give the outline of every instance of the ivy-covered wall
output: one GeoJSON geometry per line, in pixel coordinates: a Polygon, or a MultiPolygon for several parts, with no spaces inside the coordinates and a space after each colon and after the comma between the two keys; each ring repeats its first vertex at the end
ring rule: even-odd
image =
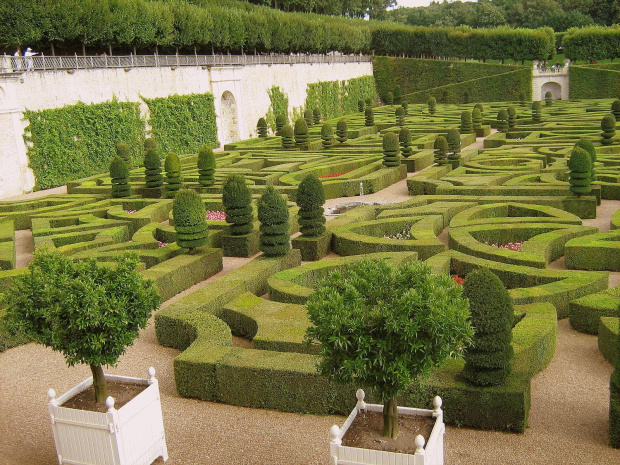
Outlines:
{"type": "Polygon", "coordinates": [[[569,94],[571,99],[608,98],[618,98],[620,95],[620,65],[609,65],[580,66],[574,65],[569,67],[569,94]]]}
{"type": "Polygon", "coordinates": [[[267,91],[271,102],[270,107],[266,115],[266,120],[268,125],[272,131],[275,131],[275,117],[282,114],[288,117],[289,111],[289,99],[287,94],[282,91],[279,86],[273,86],[267,91]]]}
{"type": "Polygon", "coordinates": [[[35,190],[41,190],[65,184],[69,181],[106,171],[111,157],[116,153],[116,144],[121,140],[129,145],[134,160],[140,155],[145,130],[144,121],[140,118],[139,104],[134,102],[120,102],[114,99],[108,102],[87,105],[80,103],[59,108],[24,112],[24,117],[30,121],[24,136],[28,145],[29,164],[36,178],[35,190]]]}
{"type": "Polygon", "coordinates": [[[307,90],[307,96],[304,108],[313,110],[316,106],[320,108],[322,116],[327,119],[336,117],[346,114],[357,112],[357,104],[358,100],[365,100],[369,98],[375,99],[375,80],[373,76],[363,76],[358,78],[354,78],[347,81],[326,81],[309,84],[307,90]]]}

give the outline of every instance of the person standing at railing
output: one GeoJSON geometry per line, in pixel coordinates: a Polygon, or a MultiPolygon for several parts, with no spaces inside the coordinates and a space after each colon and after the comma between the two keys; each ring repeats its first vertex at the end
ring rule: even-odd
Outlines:
{"type": "Polygon", "coordinates": [[[20,71],[22,67],[21,58],[21,50],[19,46],[14,53],[13,56],[13,68],[15,72],[16,72],[20,71]]]}
{"type": "Polygon", "coordinates": [[[28,71],[33,71],[34,67],[33,66],[33,59],[32,57],[38,54],[38,52],[34,52],[29,46],[24,53],[26,69],[28,71]]]}

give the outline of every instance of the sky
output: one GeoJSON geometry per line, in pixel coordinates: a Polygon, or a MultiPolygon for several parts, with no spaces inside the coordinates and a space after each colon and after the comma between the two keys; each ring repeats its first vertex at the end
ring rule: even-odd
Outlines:
{"type": "MultiPolygon", "coordinates": [[[[397,6],[407,7],[428,6],[434,0],[397,0],[397,6]]],[[[466,1],[475,1],[473,0],[463,0],[466,1]]],[[[435,0],[441,2],[444,0],[435,0]]]]}

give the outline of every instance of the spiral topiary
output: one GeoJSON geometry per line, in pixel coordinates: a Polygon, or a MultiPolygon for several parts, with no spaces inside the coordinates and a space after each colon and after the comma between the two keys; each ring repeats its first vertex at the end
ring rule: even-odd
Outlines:
{"type": "Polygon", "coordinates": [[[309,131],[307,122],[304,118],[300,118],[295,122],[294,133],[295,141],[297,145],[303,145],[308,143],[309,139],[309,131]]]}
{"type": "Polygon", "coordinates": [[[395,167],[400,165],[400,161],[399,154],[400,150],[399,141],[399,137],[394,133],[390,132],[383,135],[383,165],[386,167],[395,167]]]}
{"type": "Polygon", "coordinates": [[[517,113],[516,109],[512,106],[507,107],[508,121],[508,128],[513,130],[516,126],[517,117],[517,113]]]}
{"type": "Polygon", "coordinates": [[[472,125],[474,130],[477,129],[481,129],[483,121],[481,112],[478,108],[474,108],[472,112],[472,125]]]}
{"type": "Polygon", "coordinates": [[[129,170],[125,161],[125,160],[118,156],[112,158],[109,168],[112,186],[112,198],[123,198],[131,195],[131,191],[129,183],[129,170]]]}
{"type": "Polygon", "coordinates": [[[526,97],[527,99],[525,92],[521,91],[519,94],[519,101],[521,106],[525,106],[526,104],[526,97]]]}
{"type": "Polygon", "coordinates": [[[374,126],[374,112],[372,108],[366,108],[365,113],[365,126],[374,126]]]}
{"type": "Polygon", "coordinates": [[[198,152],[197,167],[199,175],[198,182],[204,186],[209,186],[214,184],[215,178],[216,158],[211,147],[204,145],[200,147],[198,152]]]}
{"type": "Polygon", "coordinates": [[[313,122],[314,124],[318,124],[321,122],[322,118],[322,116],[321,111],[319,107],[315,107],[313,110],[313,122]]]}
{"type": "Polygon", "coordinates": [[[536,101],[532,103],[532,121],[534,124],[538,124],[542,123],[542,113],[541,115],[542,107],[540,101],[536,101]]]}
{"type": "Polygon", "coordinates": [[[148,188],[154,188],[159,187],[163,185],[163,179],[161,173],[161,160],[157,149],[150,148],[147,151],[144,158],[145,176],[145,186],[148,188]]]}
{"type": "Polygon", "coordinates": [[[474,133],[473,125],[472,120],[472,112],[468,111],[469,110],[465,110],[461,112],[461,117],[460,132],[463,134],[470,134],[474,133]]]}
{"type": "Polygon", "coordinates": [[[437,102],[435,97],[430,97],[427,102],[429,114],[432,115],[434,115],[436,111],[436,106],[437,102]]]}
{"type": "Polygon", "coordinates": [[[590,156],[585,150],[579,147],[575,147],[572,152],[568,162],[568,167],[570,171],[569,176],[570,191],[579,196],[591,193],[591,182],[590,184],[591,170],[592,166],[590,156]]]}
{"type": "Polygon", "coordinates": [[[613,101],[611,107],[611,111],[617,122],[620,118],[620,100],[618,99],[617,99],[613,101]]]}
{"type": "Polygon", "coordinates": [[[179,189],[182,187],[181,168],[179,156],[173,153],[169,153],[166,158],[164,164],[164,169],[166,173],[166,198],[174,198],[179,189]]]}
{"type": "Polygon", "coordinates": [[[313,115],[312,110],[308,109],[307,108],[304,112],[303,117],[308,127],[311,127],[313,124],[313,115]]]}
{"type": "Polygon", "coordinates": [[[325,195],[324,188],[320,180],[313,174],[309,174],[299,184],[296,195],[296,202],[299,208],[299,219],[298,221],[302,235],[308,237],[316,237],[322,235],[325,231],[325,221],[323,205],[325,202],[325,195]]]}
{"type": "Polygon", "coordinates": [[[283,127],[288,124],[288,119],[286,115],[280,114],[276,116],[275,121],[276,130],[275,135],[277,136],[281,136],[280,132],[283,127]]]}
{"type": "Polygon", "coordinates": [[[281,139],[282,143],[282,147],[285,149],[290,149],[295,148],[294,130],[291,126],[287,124],[287,125],[283,126],[280,132],[281,139]]]}
{"type": "Polygon", "coordinates": [[[324,123],[321,128],[321,133],[322,145],[324,149],[328,149],[332,147],[334,143],[333,129],[330,123],[324,123]]]}
{"type": "Polygon", "coordinates": [[[289,233],[289,214],[286,202],[282,196],[277,192],[273,186],[269,185],[259,200],[258,207],[258,218],[260,222],[260,250],[267,256],[279,256],[284,255],[290,250],[289,233]]]}
{"type": "Polygon", "coordinates": [[[579,147],[583,149],[590,155],[591,165],[591,172],[590,181],[593,182],[597,180],[595,165],[597,158],[596,150],[592,142],[588,139],[581,138],[575,145],[575,147],[579,147]]]}
{"type": "Polygon", "coordinates": [[[497,128],[499,132],[507,132],[509,127],[508,122],[508,113],[506,109],[500,109],[497,114],[497,128]]]}
{"type": "Polygon", "coordinates": [[[437,136],[434,142],[434,162],[439,165],[443,165],[447,164],[448,152],[449,146],[448,148],[448,143],[445,137],[440,135],[441,136],[437,136]]]}
{"type": "Polygon", "coordinates": [[[460,133],[459,133],[458,129],[453,128],[449,129],[446,135],[446,139],[448,144],[448,160],[453,161],[460,159],[461,145],[460,133]]]}
{"type": "Polygon", "coordinates": [[[367,98],[365,101],[365,105],[366,109],[371,108],[373,108],[375,103],[373,98],[367,98]]]}
{"type": "Polygon", "coordinates": [[[119,142],[116,147],[116,155],[125,161],[126,164],[128,169],[131,169],[132,163],[131,153],[128,144],[120,142],[119,142]]]}
{"type": "Polygon", "coordinates": [[[406,127],[402,127],[399,132],[399,141],[401,149],[401,154],[405,159],[412,155],[413,151],[411,144],[412,140],[410,130],[406,127]]]}
{"type": "Polygon", "coordinates": [[[398,85],[397,84],[394,88],[393,93],[393,100],[394,104],[398,104],[397,105],[402,103],[402,94],[401,87],[398,85]]]}
{"type": "Polygon", "coordinates": [[[176,242],[179,247],[189,249],[190,254],[195,253],[195,248],[208,244],[208,226],[206,220],[206,210],[203,201],[195,190],[182,188],[177,193],[174,199],[172,209],[177,237],[176,242]]]}
{"type": "Polygon", "coordinates": [[[348,138],[348,125],[346,120],[344,119],[340,119],[337,123],[336,132],[337,135],[337,139],[339,143],[343,143],[347,142],[348,138]]]}
{"type": "Polygon", "coordinates": [[[394,101],[394,97],[392,92],[390,91],[388,91],[385,98],[385,104],[391,106],[393,105],[394,101]]]}
{"type": "Polygon", "coordinates": [[[401,103],[401,107],[403,108],[405,115],[408,115],[408,102],[404,96],[401,103]]]}
{"type": "Polygon", "coordinates": [[[257,129],[258,137],[260,138],[264,138],[268,136],[268,127],[265,118],[261,117],[258,121],[257,124],[257,129]]]}
{"type": "Polygon", "coordinates": [[[475,330],[472,345],[464,352],[465,364],[462,374],[465,379],[478,386],[486,386],[503,384],[512,370],[513,349],[511,344],[514,319],[514,309],[510,295],[499,278],[487,268],[482,268],[469,273],[466,277],[463,287],[463,296],[469,300],[469,305],[472,325],[475,330]]]}
{"type": "Polygon", "coordinates": [[[251,202],[251,193],[246,184],[244,176],[239,174],[230,174],[225,179],[223,185],[222,201],[226,215],[226,222],[230,224],[230,234],[234,236],[244,235],[250,233],[253,229],[253,223],[254,217],[251,202]]]}
{"type": "Polygon", "coordinates": [[[601,144],[605,146],[612,145],[613,143],[613,137],[615,136],[615,132],[616,120],[613,114],[609,113],[611,114],[605,115],[601,121],[602,137],[601,144]]]}
{"type": "Polygon", "coordinates": [[[545,94],[545,106],[552,106],[553,102],[553,95],[551,91],[547,91],[545,94]]]}
{"type": "Polygon", "coordinates": [[[358,101],[358,110],[360,113],[364,112],[364,111],[366,107],[364,100],[360,99],[358,101]]]}
{"type": "Polygon", "coordinates": [[[400,126],[404,126],[405,122],[405,116],[404,111],[401,107],[397,107],[395,111],[396,123],[396,124],[400,126]]]}

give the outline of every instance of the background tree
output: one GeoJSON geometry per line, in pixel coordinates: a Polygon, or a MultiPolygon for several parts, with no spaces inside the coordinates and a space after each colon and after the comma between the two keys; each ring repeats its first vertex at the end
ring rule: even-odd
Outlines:
{"type": "Polygon", "coordinates": [[[279,256],[284,255],[290,250],[289,233],[289,214],[286,202],[282,196],[277,192],[273,186],[269,185],[259,200],[258,205],[258,218],[260,222],[260,250],[267,256],[279,256]]]}
{"type": "Polygon", "coordinates": [[[315,175],[311,173],[305,177],[299,184],[296,195],[296,202],[299,208],[299,225],[302,236],[311,237],[321,236],[325,231],[325,225],[326,220],[323,214],[324,212],[325,195],[324,188],[321,182],[315,175]]]}
{"type": "Polygon", "coordinates": [[[176,242],[179,247],[189,249],[189,255],[194,254],[196,248],[206,245],[208,242],[208,226],[206,220],[206,210],[203,201],[197,192],[191,189],[182,188],[177,193],[174,199],[172,210],[177,237],[176,242]]]}
{"type": "Polygon", "coordinates": [[[388,168],[395,167],[400,165],[400,159],[399,155],[400,149],[399,142],[399,138],[397,134],[390,132],[383,135],[383,165],[388,168]]]}
{"type": "Polygon", "coordinates": [[[573,149],[568,162],[570,191],[578,196],[591,193],[591,185],[590,181],[592,168],[590,156],[585,150],[580,147],[575,147],[573,149]]]}
{"type": "Polygon", "coordinates": [[[161,161],[159,153],[157,149],[149,148],[146,152],[144,159],[145,175],[145,186],[148,188],[155,188],[163,186],[163,180],[161,172],[161,161]]]}
{"type": "Polygon", "coordinates": [[[5,320],[11,330],[25,335],[32,340],[64,355],[67,365],[88,364],[92,372],[96,402],[104,402],[107,397],[107,385],[103,371],[103,365],[114,366],[146,325],[152,312],[162,302],[152,281],[144,279],[137,270],[139,259],[134,254],[116,258],[116,266],[99,265],[93,258],[75,262],[59,253],[44,249],[35,251],[35,257],[28,267],[28,272],[15,278],[10,292],[4,295],[6,310],[5,320]]]}
{"type": "Polygon", "coordinates": [[[121,157],[114,156],[110,164],[110,174],[112,186],[112,198],[123,198],[131,195],[131,189],[129,183],[129,170],[125,162],[121,157]]]}
{"type": "Polygon", "coordinates": [[[434,144],[434,162],[439,165],[443,165],[447,164],[448,160],[448,143],[445,137],[440,135],[435,139],[434,144]]]}
{"type": "Polygon", "coordinates": [[[334,143],[333,129],[330,123],[324,123],[321,128],[321,133],[322,145],[324,149],[328,149],[332,147],[334,143]]]}
{"type": "Polygon", "coordinates": [[[244,176],[239,174],[230,174],[224,179],[222,200],[226,216],[226,220],[230,225],[230,234],[234,236],[249,234],[253,229],[253,224],[254,216],[251,201],[251,193],[246,184],[244,176]]]}
{"type": "Polygon", "coordinates": [[[259,138],[264,138],[268,136],[268,127],[265,118],[262,117],[258,119],[257,125],[257,133],[259,138]]]}
{"type": "Polygon", "coordinates": [[[306,307],[312,326],[307,329],[306,338],[308,342],[317,341],[321,344],[318,371],[336,382],[360,384],[378,396],[383,405],[383,435],[391,438],[398,436],[397,396],[411,385],[414,379],[429,374],[432,368],[451,356],[459,355],[459,348],[467,344],[473,334],[467,319],[469,315],[467,301],[461,295],[461,286],[454,283],[449,275],[432,275],[429,266],[422,261],[412,261],[397,269],[384,261],[363,260],[342,270],[332,272],[309,297],[306,307]]]}
{"type": "Polygon", "coordinates": [[[181,168],[181,164],[178,156],[174,153],[169,153],[166,158],[164,163],[164,167],[166,174],[166,198],[174,198],[179,189],[182,187],[181,168]]]}
{"type": "Polygon", "coordinates": [[[401,150],[401,154],[404,158],[408,158],[413,152],[411,145],[412,140],[410,130],[406,127],[402,127],[399,132],[399,142],[401,150]]]}
{"type": "Polygon", "coordinates": [[[215,183],[215,179],[216,157],[211,147],[204,145],[199,148],[197,160],[197,167],[199,175],[198,181],[200,185],[207,186],[213,185],[215,183]]]}
{"type": "Polygon", "coordinates": [[[346,119],[340,119],[337,123],[337,130],[336,128],[337,139],[339,143],[346,143],[348,139],[348,125],[346,119]]]}
{"type": "Polygon", "coordinates": [[[611,113],[603,117],[601,121],[601,128],[602,132],[601,144],[605,146],[613,145],[614,141],[613,140],[615,133],[616,120],[613,114],[611,113]]]}

